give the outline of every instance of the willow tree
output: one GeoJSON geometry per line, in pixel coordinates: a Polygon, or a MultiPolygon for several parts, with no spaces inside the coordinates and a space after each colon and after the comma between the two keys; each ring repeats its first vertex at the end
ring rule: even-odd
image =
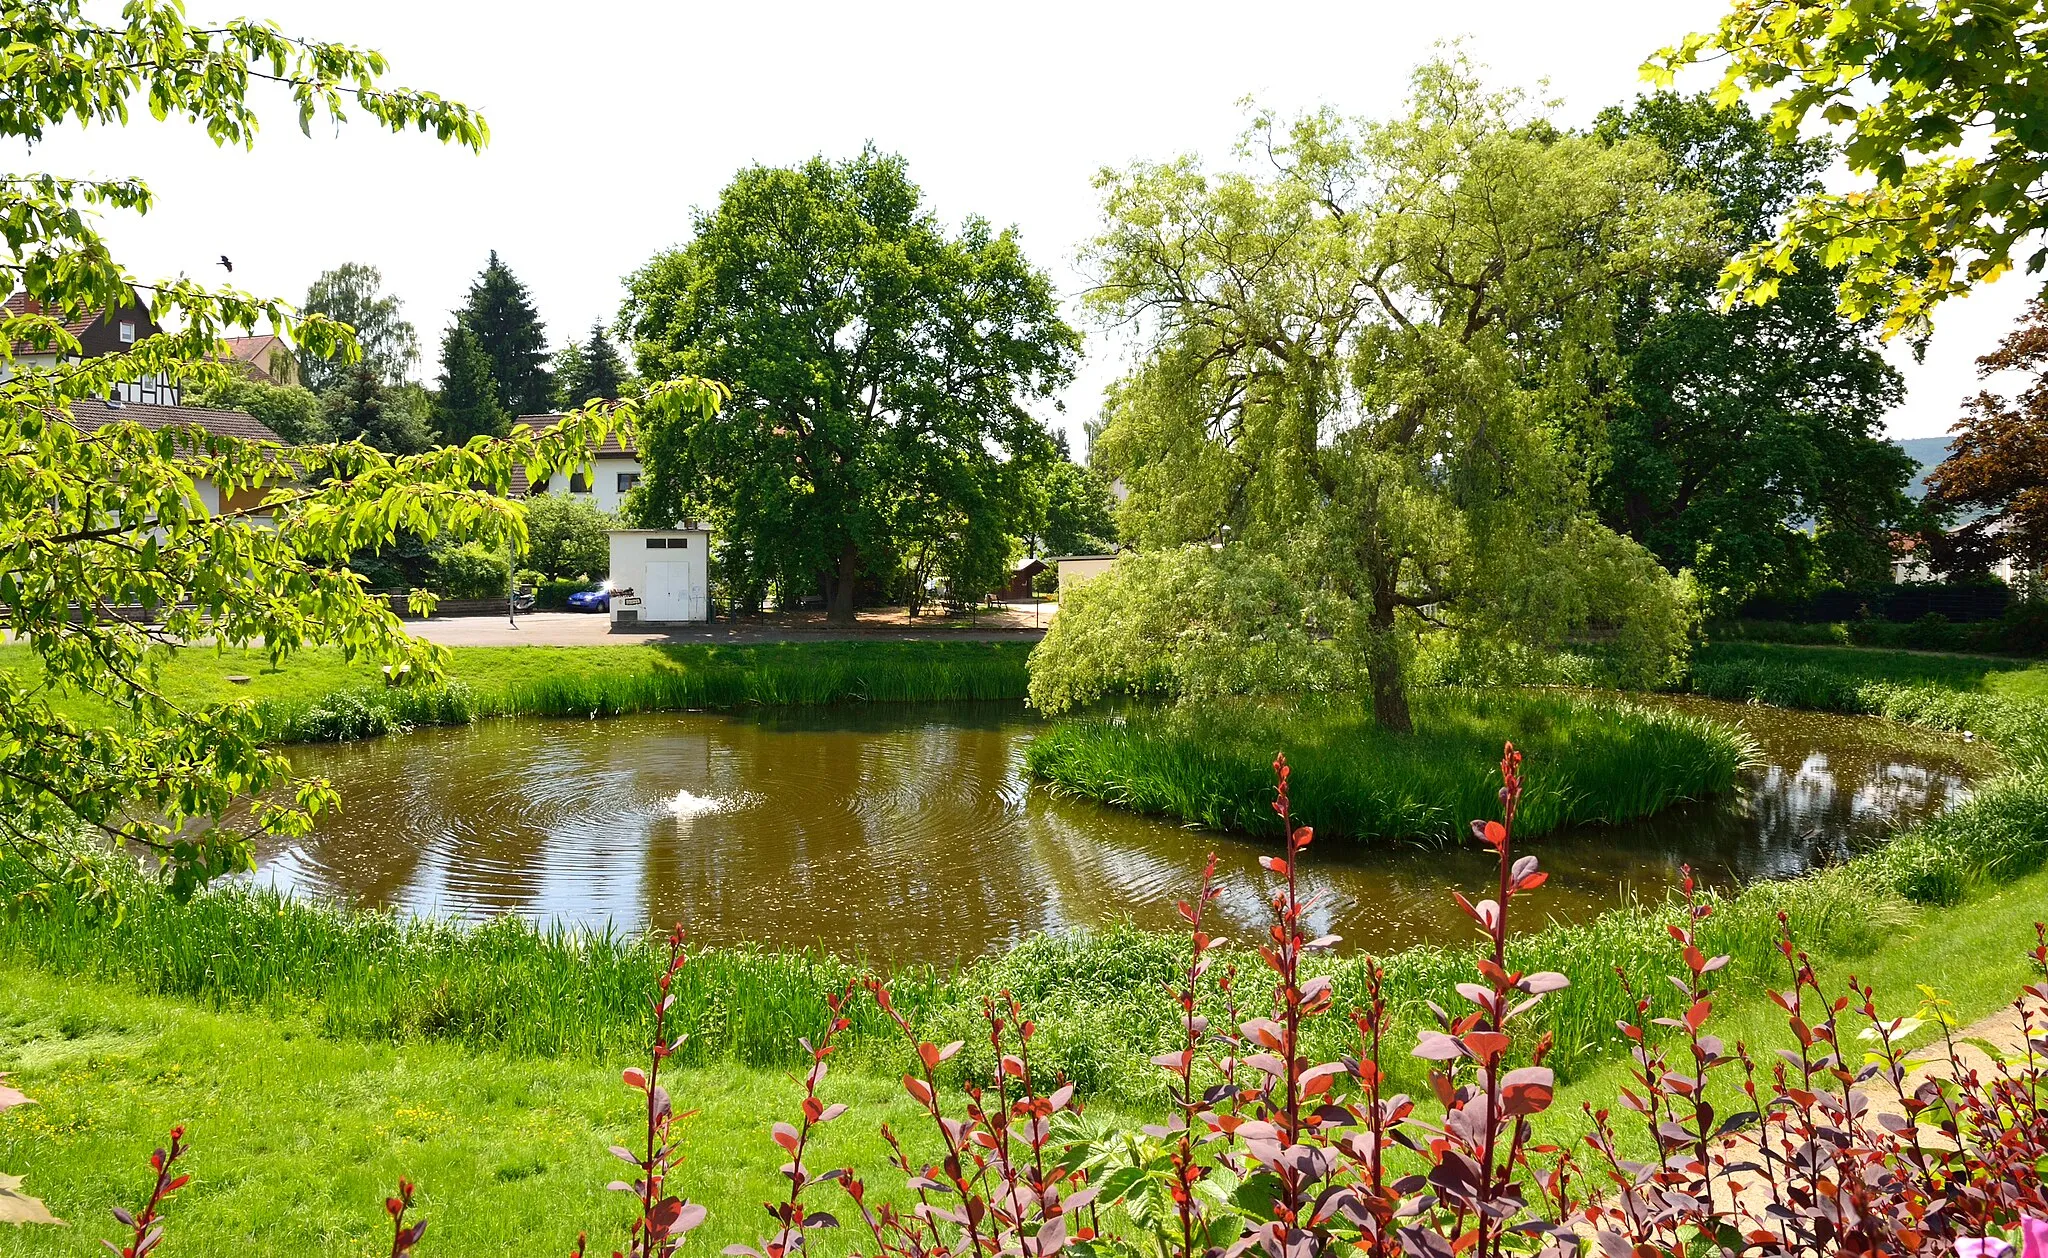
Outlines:
{"type": "MultiPolygon", "coordinates": [[[[1410,729],[1407,669],[1418,633],[1448,632],[1469,643],[1552,643],[1575,631],[1613,636],[1636,667],[1657,670],[1683,640],[1680,589],[1643,549],[1598,524],[1585,505],[1587,383],[1611,341],[1608,314],[1618,283],[1694,250],[1703,208],[1662,188],[1662,155],[1652,144],[1563,134],[1512,92],[1486,92],[1462,61],[1421,66],[1405,113],[1387,122],[1348,120],[1326,110],[1284,124],[1259,116],[1239,148],[1252,170],[1209,173],[1190,157],[1102,175],[1107,226],[1091,247],[1096,309],[1142,336],[1141,360],[1113,392],[1095,458],[1129,488],[1119,527],[1139,547],[1246,546],[1275,556],[1295,574],[1307,637],[1338,642],[1359,662],[1378,720],[1391,729],[1410,729]]],[[[1060,619],[1044,655],[1048,670],[1094,629],[1084,599],[1060,619]]]]}

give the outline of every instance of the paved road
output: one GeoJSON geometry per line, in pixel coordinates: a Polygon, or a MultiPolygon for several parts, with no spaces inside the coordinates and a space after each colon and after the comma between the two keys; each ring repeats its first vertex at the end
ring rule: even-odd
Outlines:
{"type": "Polygon", "coordinates": [[[521,616],[515,629],[503,615],[450,618],[408,623],[408,632],[446,646],[568,646],[652,643],[737,643],[851,640],[902,641],[993,641],[1036,642],[1043,633],[1028,626],[988,629],[907,626],[899,621],[864,624],[851,628],[802,625],[795,627],[764,623],[716,624],[669,629],[611,632],[609,618],[603,614],[540,612],[521,616]]]}

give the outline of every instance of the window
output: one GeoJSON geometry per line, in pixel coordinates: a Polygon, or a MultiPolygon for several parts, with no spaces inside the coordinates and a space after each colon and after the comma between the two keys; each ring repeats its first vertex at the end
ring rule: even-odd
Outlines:
{"type": "Polygon", "coordinates": [[[658,538],[647,538],[646,545],[646,549],[663,549],[666,545],[666,539],[658,538]]]}
{"type": "Polygon", "coordinates": [[[647,539],[646,545],[648,549],[687,549],[689,539],[685,537],[679,537],[665,538],[653,537],[647,539]]]}
{"type": "Polygon", "coordinates": [[[622,472],[617,475],[617,492],[624,494],[634,489],[641,480],[641,474],[636,472],[622,472]]]}
{"type": "Polygon", "coordinates": [[[133,344],[136,340],[136,324],[131,321],[121,321],[118,326],[118,333],[119,341],[124,344],[133,344]]]}
{"type": "Polygon", "coordinates": [[[570,479],[569,489],[571,493],[581,494],[591,492],[588,476],[582,472],[573,473],[570,479]]]}
{"type": "Polygon", "coordinates": [[[688,537],[668,538],[668,547],[674,549],[686,549],[689,541],[688,537]]]}

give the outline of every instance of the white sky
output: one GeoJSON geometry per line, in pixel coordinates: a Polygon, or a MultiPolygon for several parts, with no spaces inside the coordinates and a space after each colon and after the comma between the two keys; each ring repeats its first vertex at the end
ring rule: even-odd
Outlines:
{"type": "MultiPolygon", "coordinates": [[[[450,0],[189,0],[195,21],[250,10],[300,34],[367,44],[390,56],[393,82],[438,91],[483,109],[494,137],[481,157],[357,124],[306,140],[281,103],[253,152],[216,149],[190,127],[141,122],[127,129],[59,132],[30,158],[7,150],[6,164],[69,174],[142,175],[161,201],[146,220],[112,219],[109,234],[139,274],[224,278],[213,259],[228,253],[240,287],[297,300],[318,271],[349,260],[376,264],[422,334],[422,375],[431,376],[441,331],[492,247],[531,289],[554,346],[617,313],[624,275],[687,234],[690,207],[710,205],[739,166],[854,154],[865,140],[903,154],[937,212],[951,222],[970,213],[1019,228],[1028,254],[1071,294],[1081,283],[1072,258],[1097,221],[1091,177],[1099,167],[1193,151],[1221,160],[1239,131],[1245,95],[1287,112],[1327,102],[1348,113],[1383,114],[1398,105],[1409,69],[1439,40],[1463,36],[1497,83],[1529,86],[1546,77],[1573,124],[1641,89],[1636,67],[1651,50],[1713,22],[1727,0],[1501,0],[1214,3],[838,3],[457,3],[450,0]]],[[[2012,323],[2030,290],[2011,278],[1945,311],[1924,366],[1896,351],[1910,394],[1890,425],[1901,438],[1942,433],[1973,386],[1972,363],[2012,323]]],[[[1089,360],[1065,399],[1070,428],[1092,413],[1119,366],[1111,345],[1091,336],[1089,360]]]]}

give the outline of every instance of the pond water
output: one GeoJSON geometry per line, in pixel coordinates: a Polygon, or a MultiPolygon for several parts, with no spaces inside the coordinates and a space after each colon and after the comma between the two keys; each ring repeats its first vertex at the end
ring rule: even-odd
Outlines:
{"type": "MultiPolygon", "coordinates": [[[[466,920],[513,913],[539,920],[629,929],[681,920],[699,942],[822,949],[887,961],[957,963],[1041,932],[1130,920],[1166,929],[1208,851],[1217,851],[1230,888],[1220,905],[1238,932],[1260,918],[1259,842],[1194,830],[1052,795],[1024,777],[1022,750],[1040,723],[1018,703],[870,706],[574,720],[507,720],[293,752],[301,769],[331,777],[345,802],[308,837],[265,852],[258,878],[314,895],[466,920]]],[[[1553,876],[1532,903],[1553,917],[1581,920],[1636,895],[1660,896],[1687,862],[1715,885],[1793,875],[1880,840],[1890,827],[1953,806],[1989,753],[1875,721],[1677,699],[1661,701],[1745,725],[1764,753],[1737,796],[1674,809],[1642,823],[1557,832],[1530,845],[1553,876]]],[[[1485,887],[1491,873],[1476,846],[1316,844],[1304,869],[1322,903],[1316,931],[1335,930],[1349,947],[1379,950],[1462,937],[1469,928],[1448,899],[1449,886],[1485,887]]]]}

